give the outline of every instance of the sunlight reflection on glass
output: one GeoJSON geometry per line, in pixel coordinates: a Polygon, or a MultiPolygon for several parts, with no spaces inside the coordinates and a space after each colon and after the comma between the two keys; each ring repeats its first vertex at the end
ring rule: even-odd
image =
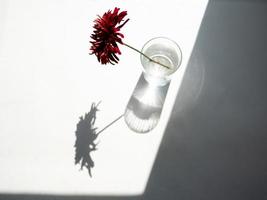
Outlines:
{"type": "Polygon", "coordinates": [[[140,133],[144,133],[149,131],[153,129],[157,124],[159,120],[162,109],[165,99],[169,85],[168,83],[164,86],[158,86],[148,83],[144,78],[144,73],[142,73],[128,104],[124,115],[125,121],[129,128],[136,132],[140,133]]]}

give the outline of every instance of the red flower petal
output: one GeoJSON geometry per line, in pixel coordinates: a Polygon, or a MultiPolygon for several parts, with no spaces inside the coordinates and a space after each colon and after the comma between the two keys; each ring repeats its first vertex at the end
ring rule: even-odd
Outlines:
{"type": "Polygon", "coordinates": [[[110,64],[118,63],[119,59],[116,55],[117,54],[121,54],[121,52],[119,48],[117,43],[123,44],[122,39],[124,36],[123,34],[119,32],[122,27],[129,21],[129,19],[125,20],[121,25],[121,23],[126,15],[127,15],[127,11],[123,11],[119,13],[119,8],[115,7],[112,13],[111,9],[105,13],[104,13],[102,17],[98,16],[98,18],[94,20],[94,24],[93,28],[95,29],[90,37],[91,37],[92,41],[89,42],[92,44],[91,49],[90,47],[91,53],[96,55],[99,62],[103,64],[112,63],[110,64]]]}

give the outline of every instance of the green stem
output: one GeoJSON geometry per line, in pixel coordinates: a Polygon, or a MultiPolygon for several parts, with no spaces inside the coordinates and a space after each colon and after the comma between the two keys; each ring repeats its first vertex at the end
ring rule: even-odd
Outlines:
{"type": "Polygon", "coordinates": [[[133,47],[125,43],[122,44],[128,47],[137,52],[146,58],[150,61],[160,65],[168,69],[172,69],[170,67],[157,61],[156,61],[148,56],[144,54],[144,53],[133,47]]]}

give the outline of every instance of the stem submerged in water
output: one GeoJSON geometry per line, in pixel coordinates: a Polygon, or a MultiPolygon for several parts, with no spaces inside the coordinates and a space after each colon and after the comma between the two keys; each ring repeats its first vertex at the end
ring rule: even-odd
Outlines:
{"type": "Polygon", "coordinates": [[[157,61],[156,61],[148,56],[144,54],[144,53],[133,47],[125,43],[122,44],[137,52],[146,58],[150,61],[160,65],[168,69],[172,69],[170,67],[164,64],[157,61]]]}

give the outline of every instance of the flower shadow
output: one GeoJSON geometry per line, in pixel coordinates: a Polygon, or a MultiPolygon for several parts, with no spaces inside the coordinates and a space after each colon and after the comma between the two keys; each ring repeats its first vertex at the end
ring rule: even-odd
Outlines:
{"type": "Polygon", "coordinates": [[[96,119],[96,113],[98,110],[97,106],[98,106],[100,102],[96,105],[94,104],[96,103],[92,103],[91,108],[91,110],[83,116],[81,116],[79,121],[77,125],[77,128],[75,133],[76,135],[76,139],[74,147],[75,147],[75,164],[80,164],[81,166],[81,170],[85,167],[86,167],[90,176],[91,177],[92,177],[91,168],[95,167],[94,166],[94,162],[91,157],[90,153],[93,151],[97,150],[95,141],[100,133],[96,133],[96,127],[94,127],[96,119]]]}

